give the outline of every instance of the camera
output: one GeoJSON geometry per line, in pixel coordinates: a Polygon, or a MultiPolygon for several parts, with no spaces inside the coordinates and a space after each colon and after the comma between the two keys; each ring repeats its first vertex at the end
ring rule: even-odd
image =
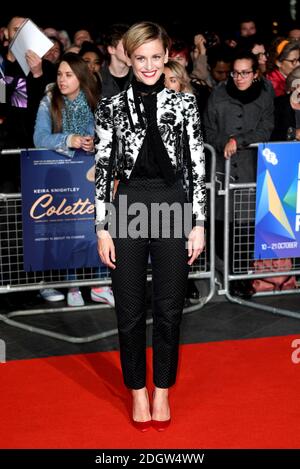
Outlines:
{"type": "Polygon", "coordinates": [[[219,43],[219,39],[216,33],[208,31],[205,31],[203,34],[204,37],[206,41],[205,46],[207,48],[213,47],[215,45],[219,43]]]}

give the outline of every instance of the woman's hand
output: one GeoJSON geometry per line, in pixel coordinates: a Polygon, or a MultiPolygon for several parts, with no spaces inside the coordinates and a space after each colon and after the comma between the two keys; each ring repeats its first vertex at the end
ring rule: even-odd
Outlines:
{"type": "Polygon", "coordinates": [[[72,136],[71,134],[70,140],[67,142],[69,147],[72,148],[79,149],[82,147],[83,141],[83,137],[79,135],[73,134],[72,136]]]}
{"type": "Polygon", "coordinates": [[[188,262],[189,265],[192,265],[194,262],[199,256],[203,250],[205,246],[204,227],[202,226],[195,226],[192,230],[189,235],[188,242],[188,255],[190,258],[188,262]]]}
{"type": "Polygon", "coordinates": [[[116,179],[114,179],[113,195],[113,199],[114,199],[117,191],[120,180],[116,179]]]}
{"type": "Polygon", "coordinates": [[[234,138],[230,138],[228,142],[226,144],[224,150],[224,156],[227,160],[228,159],[234,154],[237,152],[237,144],[235,139],[234,138]]]}
{"type": "Polygon", "coordinates": [[[114,264],[116,260],[115,257],[115,247],[113,241],[109,232],[105,230],[100,230],[98,233],[98,251],[101,261],[111,269],[115,269],[116,267],[114,264]]]}
{"type": "Polygon", "coordinates": [[[94,140],[93,136],[84,136],[86,137],[82,137],[82,143],[81,147],[84,151],[91,152],[94,150],[94,140]]]}

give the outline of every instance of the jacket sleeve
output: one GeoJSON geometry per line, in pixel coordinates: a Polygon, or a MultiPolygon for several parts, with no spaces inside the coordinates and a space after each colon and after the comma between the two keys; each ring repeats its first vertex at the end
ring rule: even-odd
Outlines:
{"type": "Polygon", "coordinates": [[[191,166],[193,186],[193,217],[196,224],[200,224],[205,220],[206,208],[205,170],[204,151],[203,140],[201,130],[200,116],[196,102],[195,96],[186,93],[183,98],[184,110],[184,122],[186,130],[191,160],[191,166]]]}
{"type": "Polygon", "coordinates": [[[200,55],[195,59],[193,61],[193,69],[191,75],[196,78],[202,80],[206,81],[208,79],[209,75],[207,60],[207,56],[205,55],[200,55]]]}
{"type": "Polygon", "coordinates": [[[208,99],[207,106],[204,113],[204,133],[205,141],[209,144],[213,146],[217,151],[222,152],[226,143],[228,139],[224,138],[224,133],[219,129],[217,109],[218,107],[216,96],[217,88],[211,92],[211,94],[208,99]]]}
{"type": "Polygon", "coordinates": [[[96,230],[98,231],[105,228],[107,223],[106,216],[108,205],[110,201],[110,194],[112,190],[113,181],[111,177],[110,165],[112,164],[111,158],[113,147],[113,109],[112,100],[109,98],[103,98],[100,102],[95,113],[96,134],[95,143],[95,175],[96,195],[95,193],[96,230]]]}
{"type": "Polygon", "coordinates": [[[49,96],[45,96],[42,100],[39,107],[36,119],[35,126],[34,134],[33,138],[35,147],[40,148],[45,148],[56,151],[70,157],[74,156],[75,151],[70,149],[67,144],[69,134],[65,133],[52,133],[52,125],[50,111],[50,100],[49,96]]]}
{"type": "Polygon", "coordinates": [[[271,138],[272,141],[284,141],[291,140],[295,139],[296,131],[296,123],[295,110],[291,107],[290,100],[290,93],[289,95],[281,96],[276,97],[274,101],[274,127],[271,138]]]}

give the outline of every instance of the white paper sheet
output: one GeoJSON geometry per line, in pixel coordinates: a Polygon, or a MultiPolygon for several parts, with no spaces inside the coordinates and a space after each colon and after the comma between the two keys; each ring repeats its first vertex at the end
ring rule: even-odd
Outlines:
{"type": "Polygon", "coordinates": [[[28,75],[30,70],[26,60],[25,55],[28,49],[32,50],[40,57],[42,57],[52,48],[53,44],[47,36],[38,28],[36,24],[29,19],[27,19],[16,33],[10,46],[11,51],[20,65],[25,74],[28,75]]]}

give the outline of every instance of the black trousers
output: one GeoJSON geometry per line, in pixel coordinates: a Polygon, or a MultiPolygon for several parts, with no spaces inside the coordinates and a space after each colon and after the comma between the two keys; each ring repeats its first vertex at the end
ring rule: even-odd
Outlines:
{"type": "Polygon", "coordinates": [[[165,223],[166,217],[162,216],[158,222],[153,219],[153,208],[156,204],[165,202],[169,205],[177,202],[177,207],[183,207],[185,196],[181,181],[177,181],[172,187],[167,186],[162,179],[132,179],[127,184],[120,182],[115,199],[115,204],[117,216],[122,212],[121,196],[126,196],[128,207],[135,203],[141,203],[147,210],[148,226],[140,237],[120,237],[120,230],[130,226],[134,219],[134,215],[128,215],[124,218],[123,225],[119,223],[114,241],[116,252],[116,269],[112,271],[112,284],[118,323],[121,362],[124,381],[127,387],[133,389],[139,389],[144,387],[146,383],[146,310],[145,306],[146,290],[146,280],[149,255],[151,259],[152,271],[153,333],[152,341],[153,349],[153,380],[156,387],[167,388],[175,383],[177,370],[180,326],[189,270],[188,262],[188,255],[184,233],[178,238],[174,235],[175,217],[171,220],[169,233],[165,223]]]}

